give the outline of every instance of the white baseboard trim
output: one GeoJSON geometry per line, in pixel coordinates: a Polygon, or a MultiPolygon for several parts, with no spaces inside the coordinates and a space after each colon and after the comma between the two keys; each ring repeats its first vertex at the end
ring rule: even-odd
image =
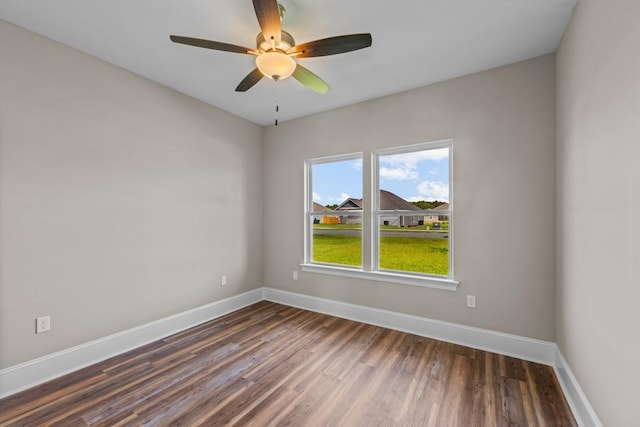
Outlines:
{"type": "Polygon", "coordinates": [[[259,288],[155,321],[86,343],[7,368],[0,370],[0,398],[10,395],[130,350],[224,315],[244,307],[263,300],[263,289],[259,288]]]}
{"type": "Polygon", "coordinates": [[[555,355],[556,357],[554,365],[554,371],[579,426],[586,427],[602,427],[602,424],[579,384],[570,367],[556,344],[555,355]]]}
{"type": "Polygon", "coordinates": [[[553,366],[555,361],[555,343],[452,323],[390,311],[362,306],[270,288],[264,288],[264,299],[274,302],[370,324],[384,327],[492,352],[553,366]]]}
{"type": "Polygon", "coordinates": [[[269,288],[260,288],[180,313],[96,340],[38,358],[24,363],[0,370],[0,398],[5,397],[162,338],[224,315],[262,300],[266,300],[304,309],[423,336],[552,366],[579,426],[590,427],[602,427],[601,423],[565,359],[555,343],[421,317],[269,288]]]}

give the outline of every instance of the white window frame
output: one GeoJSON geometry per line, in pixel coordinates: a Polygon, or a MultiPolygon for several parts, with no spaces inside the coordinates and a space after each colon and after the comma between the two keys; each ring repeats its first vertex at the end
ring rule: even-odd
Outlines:
{"type": "MultiPolygon", "coordinates": [[[[352,267],[343,265],[319,263],[312,261],[313,255],[313,241],[312,237],[313,231],[313,216],[335,216],[335,213],[328,214],[327,212],[317,212],[313,211],[312,166],[318,164],[329,163],[353,160],[361,160],[364,164],[364,153],[359,152],[347,154],[313,159],[305,161],[305,211],[304,256],[305,261],[303,265],[323,266],[358,271],[362,268],[355,266],[352,267]]],[[[361,259],[364,265],[364,229],[362,235],[361,259]]],[[[349,212],[350,215],[357,216],[362,216],[364,220],[363,210],[359,211],[355,210],[349,212]]],[[[364,175],[361,182],[364,188],[364,175]]],[[[362,197],[364,201],[364,193],[362,197]]]]}
{"type": "MultiPolygon", "coordinates": [[[[305,202],[304,261],[300,266],[303,271],[409,285],[455,291],[459,283],[454,277],[454,249],[453,168],[453,139],[375,150],[369,153],[365,152],[311,159],[305,162],[305,202]],[[449,227],[448,234],[449,248],[448,252],[449,262],[448,276],[441,276],[410,272],[379,270],[379,218],[381,213],[388,212],[379,210],[379,157],[389,155],[440,148],[449,148],[449,211],[444,211],[449,217],[449,227]],[[362,260],[362,267],[355,267],[313,262],[312,255],[313,216],[319,214],[313,211],[312,182],[311,169],[315,164],[355,159],[362,159],[363,163],[362,260]]],[[[443,211],[423,210],[423,211],[409,211],[414,214],[418,212],[422,214],[443,214],[443,211]]]]}

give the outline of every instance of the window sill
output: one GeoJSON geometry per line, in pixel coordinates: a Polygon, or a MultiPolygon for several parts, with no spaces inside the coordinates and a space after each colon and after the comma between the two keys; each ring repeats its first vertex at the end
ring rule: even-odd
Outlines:
{"type": "Polygon", "coordinates": [[[459,282],[455,280],[447,278],[441,278],[425,276],[405,274],[393,272],[367,271],[345,267],[329,265],[313,264],[300,264],[301,270],[307,272],[326,274],[346,277],[401,284],[452,291],[456,291],[459,282]]]}

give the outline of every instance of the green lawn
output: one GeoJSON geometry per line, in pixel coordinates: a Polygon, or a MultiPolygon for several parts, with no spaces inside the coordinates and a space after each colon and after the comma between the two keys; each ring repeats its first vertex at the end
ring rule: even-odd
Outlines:
{"type": "Polygon", "coordinates": [[[444,276],[448,276],[448,239],[440,238],[433,239],[416,237],[386,237],[382,236],[380,240],[380,269],[417,272],[444,276]]]}
{"type": "MultiPolygon", "coordinates": [[[[380,248],[380,269],[406,271],[448,276],[448,239],[433,239],[414,237],[381,237],[380,248]]],[[[313,261],[318,262],[354,266],[361,266],[361,236],[316,234],[313,239],[313,261]]]]}
{"type": "Polygon", "coordinates": [[[362,266],[361,256],[362,250],[361,236],[340,235],[328,234],[314,234],[313,239],[313,261],[316,262],[357,266],[362,266]]]}

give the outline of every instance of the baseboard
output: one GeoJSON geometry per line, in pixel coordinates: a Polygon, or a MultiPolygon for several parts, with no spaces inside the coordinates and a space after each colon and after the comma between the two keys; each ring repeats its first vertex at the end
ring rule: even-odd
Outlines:
{"type": "Polygon", "coordinates": [[[263,296],[263,289],[259,288],[152,322],[77,346],[44,356],[24,363],[0,370],[0,398],[7,396],[122,353],[135,348],[221,316],[262,300],[263,296]]]}
{"type": "Polygon", "coordinates": [[[492,352],[548,365],[554,366],[556,347],[554,343],[447,322],[395,312],[357,305],[264,287],[264,299],[283,304],[365,323],[384,327],[492,352]]]}
{"type": "Polygon", "coordinates": [[[415,316],[269,288],[260,288],[118,333],[14,366],[0,370],[0,399],[7,396],[130,350],[218,317],[260,301],[265,300],[348,319],[493,352],[552,366],[579,425],[587,427],[601,427],[602,425],[559,349],[555,343],[415,316]]]}
{"type": "Polygon", "coordinates": [[[556,358],[554,365],[554,371],[578,424],[583,427],[602,427],[602,424],[579,384],[566,360],[556,344],[555,354],[556,358]]]}

